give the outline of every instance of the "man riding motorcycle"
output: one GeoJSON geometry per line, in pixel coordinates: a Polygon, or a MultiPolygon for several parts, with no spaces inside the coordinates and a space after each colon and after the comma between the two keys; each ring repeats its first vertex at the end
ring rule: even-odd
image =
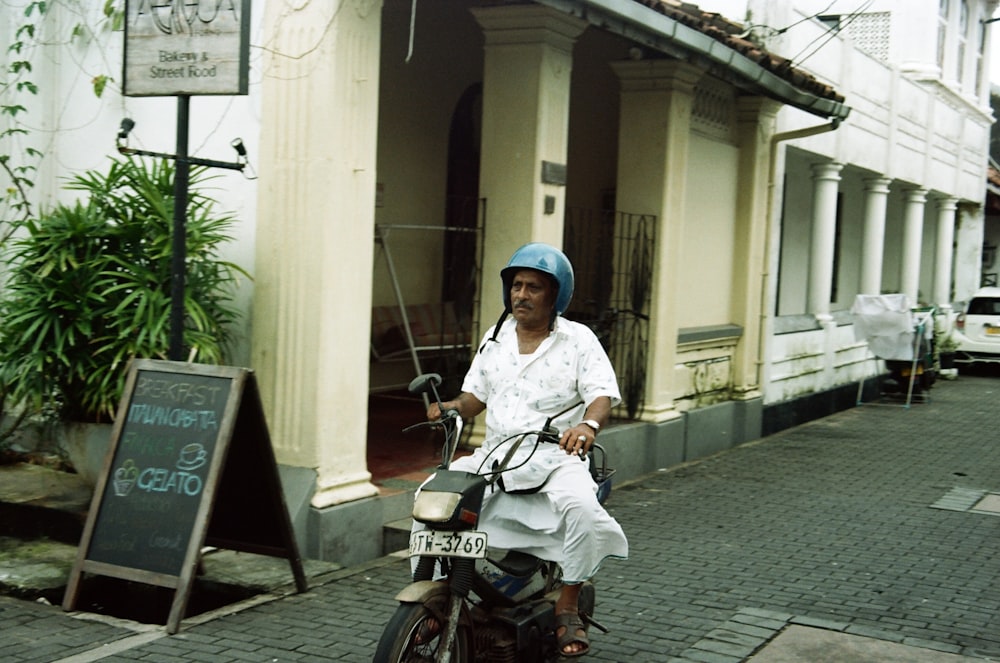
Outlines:
{"type": "MultiPolygon", "coordinates": [[[[486,435],[483,447],[451,464],[451,469],[478,472],[488,470],[502,441],[518,431],[540,427],[555,414],[552,425],[562,431],[558,444],[542,444],[536,450],[521,449],[500,482],[502,490],[487,494],[480,526],[489,532],[491,546],[523,551],[561,565],[564,585],[555,607],[559,651],[566,657],[585,655],[590,647],[585,624],[579,614],[578,602],[581,584],[593,576],[607,557],[628,558],[628,543],[620,526],[598,502],[586,455],[620,397],[614,370],[595,334],[584,325],[562,318],[573,295],[574,275],[571,263],[561,251],[544,243],[528,243],[517,250],[502,271],[504,311],[496,325],[488,330],[465,378],[460,395],[441,404],[444,410],[454,409],[466,420],[486,411],[486,435]]],[[[434,402],[428,409],[428,419],[437,420],[442,409],[434,402]]]]}

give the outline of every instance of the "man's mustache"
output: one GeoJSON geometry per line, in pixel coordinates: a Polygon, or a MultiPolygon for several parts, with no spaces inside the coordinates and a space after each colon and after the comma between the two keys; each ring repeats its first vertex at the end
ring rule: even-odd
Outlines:
{"type": "Polygon", "coordinates": [[[534,310],[534,306],[526,300],[515,300],[513,308],[517,309],[534,310]]]}

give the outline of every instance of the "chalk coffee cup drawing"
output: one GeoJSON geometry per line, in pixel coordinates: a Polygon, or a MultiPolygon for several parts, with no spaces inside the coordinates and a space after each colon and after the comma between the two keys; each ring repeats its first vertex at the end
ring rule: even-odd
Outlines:
{"type": "Polygon", "coordinates": [[[204,465],[207,459],[207,453],[201,443],[191,443],[186,445],[180,450],[177,468],[183,470],[194,470],[204,465]]]}

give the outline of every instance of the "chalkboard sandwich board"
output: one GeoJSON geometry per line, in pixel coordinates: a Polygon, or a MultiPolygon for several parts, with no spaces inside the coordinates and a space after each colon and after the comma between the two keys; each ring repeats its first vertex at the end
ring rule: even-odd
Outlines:
{"type": "Polygon", "coordinates": [[[299,592],[306,590],[306,584],[285,501],[254,375],[250,369],[142,359],[132,362],[115,420],[110,447],[97,485],[62,605],[65,610],[73,610],[79,595],[82,574],[91,573],[175,589],[166,628],[170,634],[179,630],[204,545],[287,558],[299,592]]]}

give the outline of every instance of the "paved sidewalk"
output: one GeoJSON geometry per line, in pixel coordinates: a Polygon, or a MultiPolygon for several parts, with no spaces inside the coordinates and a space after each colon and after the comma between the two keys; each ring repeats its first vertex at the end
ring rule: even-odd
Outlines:
{"type": "MultiPolygon", "coordinates": [[[[937,383],[930,403],[903,407],[866,404],[686,466],[660,472],[616,489],[608,505],[630,536],[631,560],[609,563],[598,577],[598,619],[611,629],[610,634],[592,633],[593,651],[584,661],[630,663],[673,661],[780,663],[1000,660],[1000,449],[1000,378],[962,375],[957,381],[937,383]]],[[[162,628],[62,612],[60,608],[0,597],[0,651],[5,661],[81,663],[92,661],[370,661],[380,631],[394,609],[393,594],[407,582],[407,563],[389,556],[363,566],[338,570],[315,577],[307,594],[260,597],[182,622],[181,632],[168,637],[162,628]]]]}

